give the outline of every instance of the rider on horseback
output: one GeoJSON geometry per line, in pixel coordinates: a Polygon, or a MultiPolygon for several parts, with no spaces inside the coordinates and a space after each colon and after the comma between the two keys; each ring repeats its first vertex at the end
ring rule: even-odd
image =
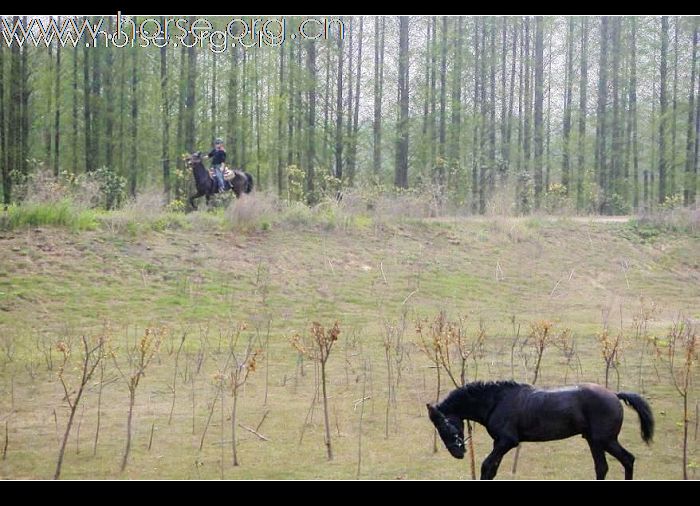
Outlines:
{"type": "Polygon", "coordinates": [[[223,139],[217,138],[214,143],[214,149],[206,157],[212,159],[212,167],[215,173],[215,177],[218,184],[219,192],[223,192],[225,184],[222,169],[223,164],[226,159],[226,153],[223,146],[223,139]]]}

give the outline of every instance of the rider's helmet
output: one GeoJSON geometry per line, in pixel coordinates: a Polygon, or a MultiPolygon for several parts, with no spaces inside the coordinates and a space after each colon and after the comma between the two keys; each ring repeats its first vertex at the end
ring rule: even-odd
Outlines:
{"type": "Polygon", "coordinates": [[[214,145],[222,145],[223,143],[223,139],[219,138],[216,138],[214,142],[214,145]]]}

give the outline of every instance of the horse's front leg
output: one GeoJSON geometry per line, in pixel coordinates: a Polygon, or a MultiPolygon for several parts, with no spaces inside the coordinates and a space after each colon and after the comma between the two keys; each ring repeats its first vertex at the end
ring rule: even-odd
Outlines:
{"type": "Polygon", "coordinates": [[[505,454],[513,448],[517,446],[518,443],[506,438],[502,438],[494,441],[494,447],[492,451],[483,462],[481,468],[481,480],[490,480],[494,478],[497,472],[502,459],[505,454]]]}

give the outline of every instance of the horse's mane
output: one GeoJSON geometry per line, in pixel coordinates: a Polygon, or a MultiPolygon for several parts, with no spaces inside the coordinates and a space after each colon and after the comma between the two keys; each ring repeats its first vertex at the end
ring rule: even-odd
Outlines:
{"type": "Polygon", "coordinates": [[[527,384],[518,383],[512,380],[503,380],[501,381],[478,381],[467,384],[452,391],[439,405],[440,408],[449,408],[468,401],[479,401],[498,397],[505,392],[517,388],[533,388],[527,384]]]}
{"type": "Polygon", "coordinates": [[[197,185],[201,184],[205,184],[210,180],[210,176],[208,171],[204,165],[201,160],[196,162],[192,162],[192,167],[195,180],[197,185]]]}

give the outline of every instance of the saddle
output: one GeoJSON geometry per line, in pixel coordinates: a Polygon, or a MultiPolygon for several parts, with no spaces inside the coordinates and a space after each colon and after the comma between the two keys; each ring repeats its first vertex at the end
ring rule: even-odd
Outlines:
{"type": "MultiPolygon", "coordinates": [[[[231,169],[225,165],[222,169],[223,176],[225,181],[230,181],[238,174],[243,175],[243,173],[236,169],[231,169]]],[[[209,168],[209,173],[211,178],[214,178],[215,176],[213,168],[209,168]]]]}

